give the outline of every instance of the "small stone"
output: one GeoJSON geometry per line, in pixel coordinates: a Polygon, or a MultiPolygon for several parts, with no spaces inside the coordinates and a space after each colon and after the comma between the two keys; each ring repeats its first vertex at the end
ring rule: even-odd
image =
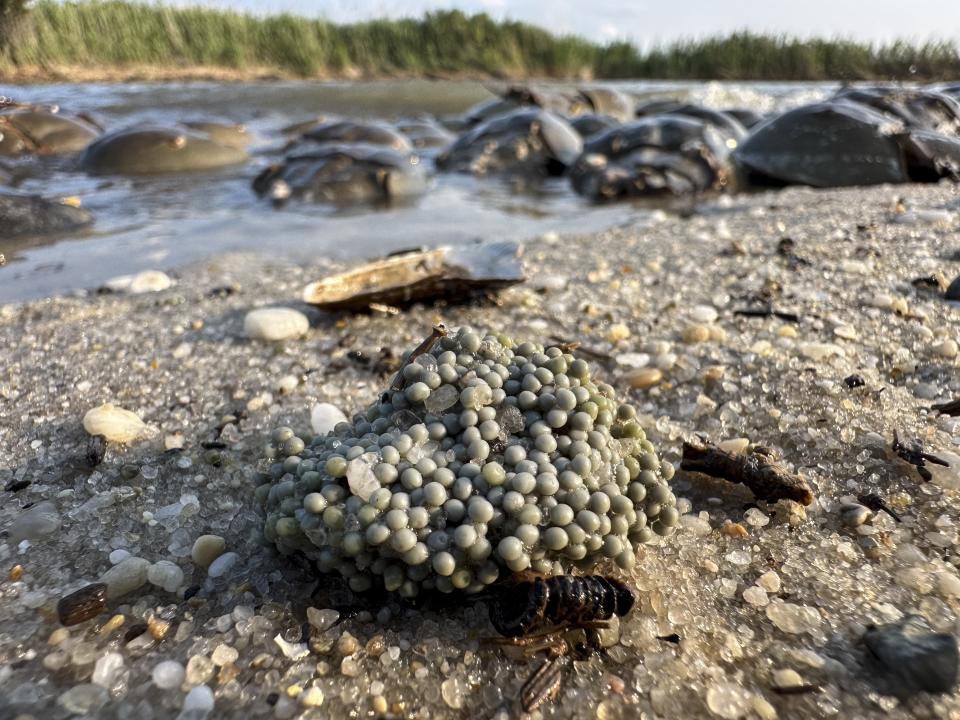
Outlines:
{"type": "Polygon", "coordinates": [[[745,452],[750,444],[749,438],[732,438],[720,442],[717,445],[720,449],[732,454],[741,454],[745,452]]]}
{"type": "Polygon", "coordinates": [[[955,573],[947,571],[943,571],[936,574],[937,582],[937,590],[940,595],[947,598],[960,598],[960,578],[955,573]]]}
{"type": "Polygon", "coordinates": [[[324,692],[318,687],[311,687],[300,694],[298,698],[301,704],[306,707],[318,707],[322,705],[324,701],[324,692]]]}
{"type": "Polygon", "coordinates": [[[729,521],[722,525],[720,529],[723,534],[734,539],[740,539],[748,537],[749,533],[745,527],[739,523],[733,523],[729,521]]]}
{"type": "Polygon", "coordinates": [[[280,378],[278,382],[278,389],[281,394],[288,394],[294,391],[300,383],[297,377],[293,375],[287,375],[280,378]]]}
{"type": "Polygon", "coordinates": [[[184,448],[185,437],[180,433],[176,433],[174,434],[166,435],[164,438],[164,446],[166,450],[178,450],[184,448]]]}
{"type": "Polygon", "coordinates": [[[779,499],[775,505],[776,516],[782,521],[786,522],[791,526],[797,527],[806,521],[806,511],[802,504],[795,501],[787,499],[779,499]]]}
{"type": "Polygon", "coordinates": [[[945,299],[951,301],[960,301],[960,275],[958,275],[950,284],[945,292],[945,299]]]}
{"type": "Polygon", "coordinates": [[[147,576],[151,563],[145,559],[134,556],[126,559],[106,571],[101,578],[101,582],[107,584],[107,594],[109,599],[115,599],[123,596],[143,586],[147,581],[147,576]]]}
{"type": "Polygon", "coordinates": [[[773,672],[772,679],[773,686],[778,689],[787,690],[802,687],[804,683],[803,679],[799,673],[792,669],[778,669],[773,672]]]}
{"type": "Polygon", "coordinates": [[[811,360],[818,361],[823,361],[835,356],[844,356],[844,350],[840,346],[830,343],[820,343],[807,342],[799,344],[798,349],[801,355],[811,360]]]}
{"type": "Polygon", "coordinates": [[[441,695],[447,706],[453,709],[459,709],[463,707],[464,699],[464,691],[463,684],[459,679],[455,678],[448,678],[441,683],[441,695]]]}
{"type": "Polygon", "coordinates": [[[337,407],[329,403],[316,403],[311,410],[311,426],[314,433],[319,436],[324,436],[331,432],[338,423],[348,421],[346,415],[337,407]]]}
{"type": "Polygon", "coordinates": [[[194,563],[201,567],[207,568],[215,560],[222,555],[225,550],[225,540],[221,536],[215,535],[202,535],[195,540],[191,552],[191,557],[194,563]]]}
{"type": "Polygon", "coordinates": [[[209,565],[208,572],[208,576],[212,578],[218,578],[229,572],[239,559],[239,555],[234,552],[228,552],[218,557],[209,565]]]}
{"type": "Polygon", "coordinates": [[[106,403],[87,412],[83,419],[84,428],[90,436],[102,435],[109,441],[121,443],[128,443],[135,440],[145,433],[146,425],[135,413],[115,406],[110,403],[106,403]]]}
{"type": "Polygon", "coordinates": [[[356,677],[360,672],[360,663],[351,656],[343,658],[341,662],[341,673],[347,677],[356,677]]]}
{"type": "Polygon", "coordinates": [[[960,351],[958,348],[958,343],[952,339],[947,339],[934,345],[933,350],[935,353],[945,358],[951,359],[956,357],[960,351]]]}
{"type": "Polygon", "coordinates": [[[843,523],[846,527],[855,528],[861,526],[873,517],[873,512],[864,506],[854,503],[846,503],[841,506],[840,516],[843,523]]]}
{"type": "Polygon", "coordinates": [[[375,475],[373,469],[380,461],[377,453],[365,453],[349,462],[347,466],[347,480],[351,492],[366,502],[373,493],[381,488],[381,484],[375,475]]]}
{"type": "Polygon", "coordinates": [[[215,708],[215,699],[212,691],[207,685],[197,685],[188,692],[184,699],[181,712],[177,720],[203,720],[215,708]]]}
{"type": "Polygon", "coordinates": [[[69,712],[81,715],[96,715],[103,706],[109,701],[110,697],[108,690],[98,685],[85,683],[74,686],[60,695],[57,700],[58,704],[69,712]]]}
{"type": "Polygon", "coordinates": [[[629,338],[631,334],[630,328],[623,324],[614,324],[608,329],[607,336],[608,342],[614,343],[629,338]]]}
{"type": "Polygon", "coordinates": [[[25,540],[33,542],[52,534],[60,527],[61,519],[56,505],[50,501],[42,501],[19,514],[10,526],[8,538],[11,544],[16,545],[25,540]]]}
{"type": "Polygon", "coordinates": [[[780,601],[775,601],[767,606],[766,615],[776,627],[785,632],[793,634],[812,632],[819,629],[822,621],[820,614],[813,608],[780,601]]]}
{"type": "Polygon", "coordinates": [[[72,626],[90,620],[98,615],[105,609],[107,600],[107,585],[103,583],[95,583],[84,587],[62,598],[57,605],[58,618],[63,626],[72,626]]]}
{"type": "Polygon", "coordinates": [[[116,652],[108,652],[101,656],[96,662],[91,679],[93,683],[109,690],[113,687],[123,673],[125,664],[123,655],[116,652]]]}
{"type": "Polygon", "coordinates": [[[772,593],[776,593],[780,591],[781,587],[781,581],[779,576],[776,572],[771,570],[763,574],[757,579],[756,584],[767,592],[772,593]]]}
{"type": "Polygon", "coordinates": [[[932,632],[925,619],[912,614],[897,623],[868,628],[863,639],[881,671],[875,686],[882,692],[904,699],[922,691],[933,693],[951,693],[957,684],[960,655],[956,638],[949,634],[932,632]]]}
{"type": "Polygon", "coordinates": [[[638,389],[646,389],[654,386],[660,383],[663,378],[663,372],[657,368],[641,368],[634,371],[626,373],[622,378],[630,387],[638,389]]]}
{"type": "Polygon", "coordinates": [[[715,322],[718,317],[718,312],[714,307],[706,305],[697,305],[692,308],[690,314],[691,321],[692,320],[699,323],[709,324],[715,322]]]}
{"type": "Polygon", "coordinates": [[[749,508],[744,514],[744,519],[751,527],[763,527],[770,523],[770,518],[768,515],[758,508],[749,508]]]}
{"type": "Polygon", "coordinates": [[[750,710],[751,706],[752,693],[740,686],[733,683],[721,682],[707,688],[706,699],[708,708],[715,715],[726,720],[738,720],[746,716],[750,710]]]}
{"type": "Polygon", "coordinates": [[[168,592],[174,592],[183,584],[184,578],[184,573],[175,563],[162,559],[148,568],[147,578],[150,583],[163,589],[168,592]]]}
{"type": "Polygon", "coordinates": [[[281,341],[301,337],[309,331],[309,320],[304,314],[292,308],[274,307],[258,309],[248,312],[244,320],[244,327],[246,335],[251,339],[267,341],[281,341]]]}
{"type": "Polygon", "coordinates": [[[122,614],[114,614],[101,628],[99,632],[101,637],[106,637],[124,625],[126,621],[126,617],[122,614]]]}
{"type": "Polygon", "coordinates": [[[142,294],[162,291],[170,288],[173,284],[171,278],[161,271],[153,270],[146,270],[134,275],[118,276],[106,281],[105,286],[115,292],[125,292],[131,294],[142,294]]]}
{"type": "Polygon", "coordinates": [[[761,588],[755,585],[753,585],[745,589],[742,594],[744,601],[756,607],[762,607],[767,606],[769,601],[766,592],[761,588]]]}
{"type": "Polygon", "coordinates": [[[683,331],[682,336],[683,341],[689,344],[693,344],[705,342],[710,339],[711,335],[710,328],[704,325],[698,324],[687,326],[683,331]]]}
{"type": "Polygon", "coordinates": [[[178,662],[170,660],[166,660],[159,663],[154,667],[151,674],[151,678],[154,685],[161,689],[170,689],[179,688],[185,679],[185,670],[182,664],[178,662]]]}
{"type": "Polygon", "coordinates": [[[349,632],[344,632],[339,639],[337,643],[337,650],[341,655],[348,656],[352,655],[360,649],[360,645],[356,638],[349,632]]]}
{"type": "Polygon", "coordinates": [[[239,652],[234,648],[225,644],[219,644],[214,650],[211,655],[211,659],[214,664],[221,667],[236,662],[239,657],[239,652]]]}
{"type": "Polygon", "coordinates": [[[306,612],[308,623],[322,633],[332,627],[340,619],[340,613],[332,609],[319,609],[312,607],[308,607],[306,612]]]}
{"type": "Polygon", "coordinates": [[[215,670],[214,666],[211,660],[204,655],[194,655],[189,658],[186,666],[185,679],[186,684],[192,686],[203,684],[212,678],[215,670]]]}

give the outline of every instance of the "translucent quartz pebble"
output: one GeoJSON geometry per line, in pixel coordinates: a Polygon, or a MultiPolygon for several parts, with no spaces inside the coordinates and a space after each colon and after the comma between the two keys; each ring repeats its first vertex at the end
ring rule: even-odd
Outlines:
{"type": "Polygon", "coordinates": [[[816,361],[823,361],[828,359],[833,356],[842,356],[845,354],[843,348],[835,344],[806,342],[799,345],[799,352],[806,358],[816,361]]]}
{"type": "Polygon", "coordinates": [[[285,640],[281,634],[277,634],[274,638],[274,641],[286,657],[292,660],[300,660],[308,656],[310,653],[309,647],[304,643],[291,643],[285,640]]]}
{"type": "Polygon", "coordinates": [[[463,683],[457,678],[448,678],[441,683],[441,694],[446,705],[453,709],[459,709],[463,707],[464,699],[464,692],[463,683]]]}
{"type": "Polygon", "coordinates": [[[707,691],[706,698],[709,710],[715,715],[726,720],[737,720],[746,716],[750,710],[751,706],[752,693],[740,686],[733,683],[722,682],[710,686],[707,691]]]}
{"type": "Polygon", "coordinates": [[[97,660],[90,680],[95,684],[105,688],[110,689],[117,681],[124,670],[124,657],[120,653],[114,652],[108,652],[103,655],[97,660]]]}
{"type": "Polygon", "coordinates": [[[172,689],[180,687],[184,680],[185,676],[185,670],[183,665],[177,661],[169,660],[159,662],[153,669],[151,676],[154,685],[161,689],[172,689]]]}
{"type": "Polygon", "coordinates": [[[244,328],[246,335],[252,339],[267,341],[279,341],[301,337],[309,331],[309,320],[302,312],[289,308],[276,307],[274,308],[261,308],[248,312],[244,320],[244,328]]]}
{"type": "Polygon", "coordinates": [[[428,412],[437,415],[445,411],[457,403],[460,397],[459,393],[453,385],[440,385],[440,387],[429,395],[424,402],[424,406],[428,412]]]}
{"type": "Polygon", "coordinates": [[[692,308],[690,312],[690,319],[702,323],[711,323],[717,320],[718,316],[718,312],[714,307],[706,305],[697,305],[692,308]]]}
{"type": "Polygon", "coordinates": [[[239,559],[239,554],[232,552],[228,552],[220,556],[209,565],[208,572],[208,576],[212,578],[217,578],[226,574],[236,563],[239,559]]]}
{"type": "Polygon", "coordinates": [[[337,424],[348,420],[345,414],[337,407],[329,403],[316,403],[311,410],[311,427],[316,435],[325,435],[332,431],[337,424]]]}
{"type": "Polygon", "coordinates": [[[95,716],[99,711],[111,698],[107,689],[98,685],[85,683],[76,685],[63,693],[58,697],[58,704],[69,712],[81,715],[90,715],[95,716]]]}
{"type": "Polygon", "coordinates": [[[755,585],[744,590],[742,595],[744,600],[751,605],[758,607],[762,607],[768,605],[768,598],[765,590],[755,585]]]}
{"type": "Polygon", "coordinates": [[[381,487],[373,471],[374,466],[380,462],[377,453],[365,453],[350,462],[347,467],[347,478],[351,492],[365,501],[369,500],[370,496],[381,487]]]}
{"type": "Polygon", "coordinates": [[[184,573],[176,564],[170,561],[162,560],[148,567],[147,580],[152,584],[162,588],[168,592],[175,592],[184,580],[184,573]]]}
{"type": "Polygon", "coordinates": [[[338,611],[331,609],[319,609],[312,607],[308,607],[306,613],[309,624],[313,627],[322,632],[330,628],[339,620],[340,614],[338,611]]]}
{"type": "Polygon", "coordinates": [[[57,507],[52,501],[43,501],[35,505],[18,515],[12,524],[9,531],[9,539],[12,544],[18,544],[24,540],[34,541],[51,534],[59,528],[61,520],[57,507]]]}
{"type": "Polygon", "coordinates": [[[109,441],[123,443],[129,443],[141,436],[146,431],[146,425],[135,413],[115,406],[110,403],[106,403],[87,412],[83,419],[84,429],[91,435],[102,435],[109,441]]]}
{"type": "Polygon", "coordinates": [[[783,632],[797,634],[818,630],[821,624],[821,615],[813,608],[795,604],[776,601],[771,603],[766,610],[767,617],[783,632]]]}
{"type": "Polygon", "coordinates": [[[214,708],[215,703],[213,693],[210,688],[205,685],[198,685],[190,690],[185,697],[182,708],[177,720],[204,720],[214,708]]]}
{"type": "Polygon", "coordinates": [[[508,434],[516,434],[521,432],[524,428],[524,420],[522,412],[516,406],[510,405],[505,405],[498,408],[496,415],[496,420],[502,432],[508,434]]]}
{"type": "Polygon", "coordinates": [[[109,569],[101,577],[101,582],[106,583],[108,598],[113,599],[121,597],[143,586],[147,581],[147,576],[151,563],[143,558],[131,557],[126,559],[109,569]]]}

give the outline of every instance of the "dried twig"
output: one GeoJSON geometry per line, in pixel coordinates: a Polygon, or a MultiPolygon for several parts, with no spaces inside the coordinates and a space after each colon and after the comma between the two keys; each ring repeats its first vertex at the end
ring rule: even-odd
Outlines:
{"type": "Polygon", "coordinates": [[[781,499],[789,499],[810,506],[814,498],[811,488],[801,476],[791,472],[779,462],[779,455],[770,448],[756,447],[751,454],[733,454],[710,444],[699,446],[685,441],[680,469],[701,473],[733,483],[739,483],[748,487],[758,499],[774,502],[781,499]]]}
{"type": "Polygon", "coordinates": [[[929,481],[933,478],[929,470],[925,466],[927,462],[944,467],[949,467],[949,463],[933,455],[924,452],[921,444],[917,441],[901,442],[896,430],[894,430],[894,438],[891,446],[896,455],[906,462],[916,467],[918,473],[924,481],[929,481]]]}
{"type": "Polygon", "coordinates": [[[390,387],[391,390],[397,391],[403,389],[405,382],[403,375],[403,369],[421,355],[431,350],[436,342],[441,338],[447,336],[447,331],[444,325],[440,324],[434,326],[430,336],[420,343],[409,355],[406,360],[401,366],[390,387]]]}
{"type": "Polygon", "coordinates": [[[778,311],[774,310],[770,305],[765,307],[749,308],[738,309],[733,311],[734,315],[750,317],[776,317],[787,322],[791,322],[796,323],[800,321],[800,316],[794,313],[778,311]]]}

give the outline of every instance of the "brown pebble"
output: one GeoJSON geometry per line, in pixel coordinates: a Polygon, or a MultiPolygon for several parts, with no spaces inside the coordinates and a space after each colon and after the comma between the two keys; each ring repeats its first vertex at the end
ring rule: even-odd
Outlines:
{"type": "Polygon", "coordinates": [[[159,641],[164,639],[169,632],[171,627],[171,622],[152,616],[147,619],[148,630],[153,638],[159,641]]]}
{"type": "Polygon", "coordinates": [[[622,378],[633,388],[644,389],[652,387],[660,383],[663,378],[663,372],[656,368],[641,368],[625,374],[622,378]]]}
{"type": "Polygon", "coordinates": [[[8,577],[11,582],[18,582],[22,577],[24,573],[24,569],[22,565],[18,564],[12,567],[9,573],[8,577]]]}
{"type": "Polygon", "coordinates": [[[349,632],[344,632],[337,643],[337,649],[340,654],[344,656],[351,656],[359,650],[359,643],[355,637],[349,632]]]}
{"type": "Polygon", "coordinates": [[[60,599],[57,605],[57,614],[60,621],[64,626],[76,625],[96,617],[105,609],[107,600],[107,585],[103,583],[95,583],[86,586],[60,599]]]}
{"type": "Polygon", "coordinates": [[[109,635],[113,632],[118,629],[124,624],[126,619],[123,614],[116,614],[107,621],[100,630],[100,635],[104,637],[109,635]]]}
{"type": "Polygon", "coordinates": [[[135,623],[128,628],[124,635],[124,644],[129,643],[144,634],[149,629],[145,623],[135,623]]]}
{"type": "Polygon", "coordinates": [[[748,537],[749,534],[746,528],[740,523],[734,523],[730,522],[723,525],[720,529],[722,533],[732,538],[743,538],[748,537]]]}
{"type": "Polygon", "coordinates": [[[682,336],[684,342],[692,344],[706,342],[710,337],[710,328],[704,325],[691,325],[684,329],[682,336]]]}
{"type": "Polygon", "coordinates": [[[370,657],[379,658],[386,650],[386,645],[384,637],[381,635],[375,635],[366,643],[366,652],[370,657]]]}
{"type": "Polygon", "coordinates": [[[220,668],[217,679],[219,685],[225,685],[237,677],[240,673],[240,669],[233,663],[228,663],[220,668]]]}

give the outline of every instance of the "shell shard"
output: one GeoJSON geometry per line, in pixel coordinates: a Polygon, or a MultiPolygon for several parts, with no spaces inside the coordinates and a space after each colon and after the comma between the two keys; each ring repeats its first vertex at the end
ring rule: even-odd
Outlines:
{"type": "Polygon", "coordinates": [[[408,252],[381,259],[309,284],[303,291],[303,301],[328,309],[364,309],[372,303],[401,304],[433,298],[466,296],[477,291],[499,289],[525,281],[525,274],[521,258],[522,246],[513,242],[505,241],[460,247],[441,247],[425,251],[408,252]]]}

